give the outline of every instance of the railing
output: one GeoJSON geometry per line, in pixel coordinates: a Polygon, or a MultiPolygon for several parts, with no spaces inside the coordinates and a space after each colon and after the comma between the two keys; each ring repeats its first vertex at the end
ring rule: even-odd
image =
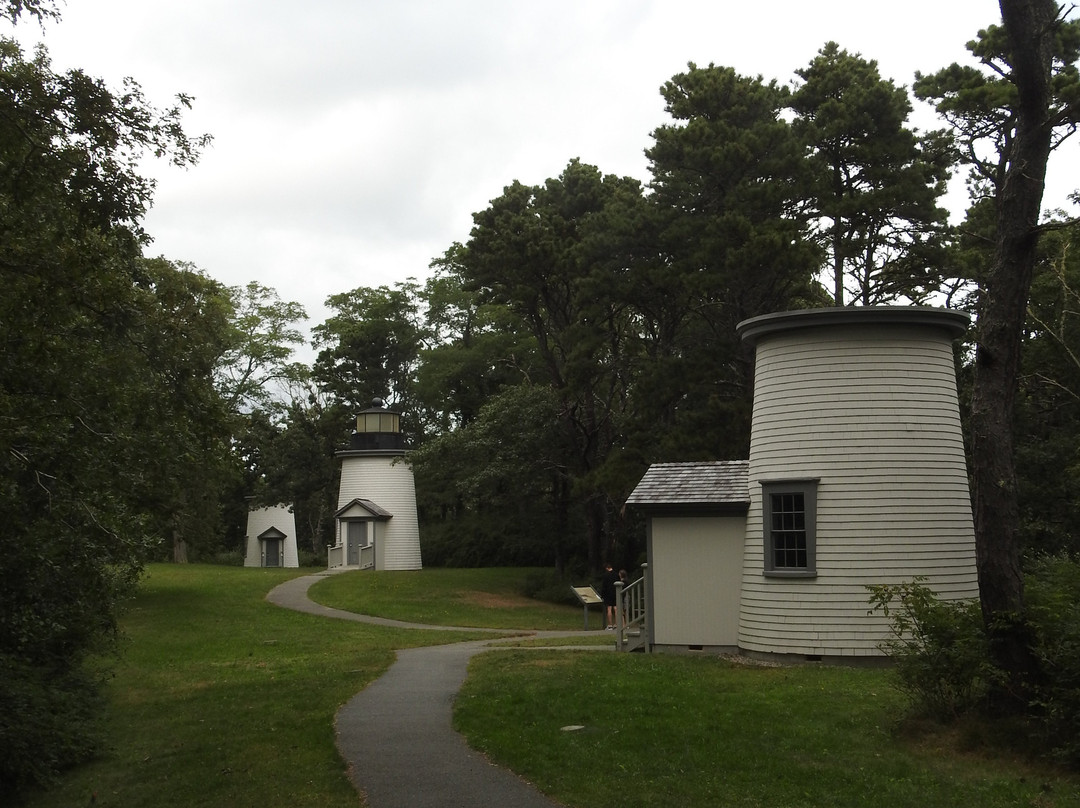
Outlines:
{"type": "Polygon", "coordinates": [[[642,564],[643,574],[640,579],[625,585],[620,581],[615,583],[616,597],[616,649],[627,652],[641,649],[648,653],[649,647],[647,629],[647,592],[648,564],[642,564]]]}
{"type": "MultiPolygon", "coordinates": [[[[332,569],[348,565],[347,563],[345,544],[327,545],[328,569],[332,569]]],[[[368,545],[359,547],[359,559],[358,563],[359,569],[373,569],[375,566],[375,550],[374,545],[368,545]]]]}

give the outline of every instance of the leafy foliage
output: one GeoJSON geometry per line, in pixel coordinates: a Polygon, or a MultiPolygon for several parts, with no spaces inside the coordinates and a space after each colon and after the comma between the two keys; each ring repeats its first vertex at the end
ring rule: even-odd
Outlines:
{"type": "Polygon", "coordinates": [[[1034,706],[1042,722],[1047,746],[1052,749],[1057,757],[1074,768],[1080,768],[1080,564],[1074,556],[1040,556],[1030,564],[1026,590],[1028,601],[1029,620],[1033,626],[1035,652],[1040,664],[1040,678],[1034,690],[1034,706]]]}
{"type": "Polygon", "coordinates": [[[108,648],[115,636],[117,615],[155,541],[150,498],[178,495],[180,488],[159,489],[150,481],[157,473],[179,487],[183,468],[175,456],[204,446],[185,442],[203,404],[192,361],[214,351],[213,342],[179,340],[188,289],[174,289],[175,274],[142,262],[140,219],[149,204],[153,184],[138,174],[138,162],[147,151],[186,165],[195,160],[199,143],[185,137],[178,123],[187,99],[163,113],[149,106],[133,82],[116,94],[82,72],[54,73],[43,48],[27,61],[15,42],[0,38],[0,288],[0,514],[6,529],[0,537],[0,667],[0,701],[4,708],[0,794],[48,777],[58,766],[75,764],[92,749],[85,721],[97,678],[87,672],[88,658],[108,648]]]}
{"type": "MultiPolygon", "coordinates": [[[[984,626],[977,602],[939,600],[918,578],[907,583],[870,586],[872,608],[891,618],[892,635],[884,647],[895,662],[898,682],[916,713],[945,722],[967,713],[998,714],[996,691],[1007,682],[1014,682],[992,661],[990,631],[984,626]]],[[[1067,555],[1039,555],[1029,563],[1024,576],[1028,603],[1026,614],[1032,653],[1038,664],[1021,683],[1023,697],[1028,700],[1026,716],[1012,727],[1011,742],[1019,751],[1031,744],[1039,753],[1074,768],[1080,765],[1080,611],[1080,562],[1067,555]]]]}
{"type": "MultiPolygon", "coordinates": [[[[994,195],[1002,188],[1016,142],[1020,97],[1014,74],[1017,54],[1013,52],[1005,25],[991,25],[978,31],[977,38],[967,43],[967,49],[981,62],[982,69],[955,63],[932,74],[917,73],[913,88],[916,97],[934,103],[938,113],[948,124],[958,160],[969,168],[968,185],[973,200],[994,195]]],[[[1080,119],[1080,76],[1076,64],[1080,54],[1080,20],[1061,20],[1048,27],[1052,37],[1052,63],[1050,67],[1049,104],[1038,124],[1053,131],[1051,147],[1055,148],[1073,134],[1080,119]]]]}
{"type": "Polygon", "coordinates": [[[351,416],[369,407],[373,398],[378,397],[394,404],[403,414],[402,432],[416,440],[421,434],[414,390],[416,371],[423,333],[417,302],[417,286],[413,281],[372,289],[361,287],[348,292],[331,296],[326,302],[336,313],[313,329],[315,346],[321,348],[313,369],[313,379],[351,416]]]}
{"type": "Polygon", "coordinates": [[[465,566],[543,565],[563,562],[577,535],[571,530],[552,530],[551,525],[569,526],[560,520],[569,481],[563,464],[566,452],[558,443],[558,400],[549,388],[524,384],[507,387],[481,408],[475,419],[465,426],[429,441],[409,456],[416,473],[418,489],[427,491],[421,506],[427,527],[424,549],[426,563],[465,566]]]}
{"type": "Polygon", "coordinates": [[[226,408],[232,411],[271,406],[275,399],[273,384],[284,384],[301,379],[307,374],[307,368],[287,363],[293,352],[292,345],[303,344],[304,338],[294,324],[308,317],[299,303],[282,301],[274,290],[253,281],[244,286],[228,289],[234,311],[231,320],[232,340],[214,369],[218,390],[224,396],[226,408]]]}
{"type": "Polygon", "coordinates": [[[892,637],[884,643],[884,650],[894,659],[901,689],[906,693],[915,709],[933,718],[952,718],[981,705],[992,682],[1000,677],[989,661],[989,650],[977,601],[947,601],[938,599],[920,578],[910,582],[870,586],[872,611],[881,611],[890,621],[892,637]]]}
{"type": "Polygon", "coordinates": [[[431,430],[438,435],[460,426],[466,426],[477,418],[480,408],[504,387],[536,376],[536,346],[523,320],[506,305],[487,300],[476,290],[466,289],[464,264],[466,252],[462,244],[455,244],[431,265],[435,270],[421,294],[426,332],[417,375],[417,394],[431,430]]]}
{"type": "Polygon", "coordinates": [[[942,132],[920,137],[906,125],[912,108],[906,90],[879,76],[877,63],[852,54],[829,41],[807,68],[796,71],[802,82],[791,95],[790,105],[797,115],[793,127],[809,152],[807,184],[804,193],[811,215],[811,229],[829,259],[835,305],[843,305],[847,296],[865,306],[903,298],[919,303],[938,290],[946,212],[936,204],[944,192],[951,158],[942,132]]]}
{"type": "Polygon", "coordinates": [[[1080,495],[1080,339],[1080,270],[1073,246],[1076,235],[1075,225],[1048,232],[1042,240],[1031,291],[1021,362],[1022,373],[1017,401],[1016,433],[1018,488],[1023,545],[1028,552],[1080,552],[1080,535],[1076,528],[1073,504],[1080,495]]]}

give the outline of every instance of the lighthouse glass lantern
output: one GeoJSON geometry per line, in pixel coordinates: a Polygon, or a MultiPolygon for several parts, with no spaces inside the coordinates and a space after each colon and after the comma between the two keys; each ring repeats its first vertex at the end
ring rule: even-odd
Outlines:
{"type": "Polygon", "coordinates": [[[357,415],[355,432],[351,436],[351,448],[357,450],[401,450],[405,448],[400,429],[400,413],[388,409],[382,399],[376,397],[372,402],[372,406],[357,415]]]}

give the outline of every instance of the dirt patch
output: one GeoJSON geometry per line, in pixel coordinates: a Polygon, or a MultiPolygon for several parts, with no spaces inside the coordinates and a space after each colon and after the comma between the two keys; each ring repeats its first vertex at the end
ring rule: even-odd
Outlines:
{"type": "Polygon", "coordinates": [[[565,658],[558,659],[554,658],[542,658],[540,659],[523,659],[516,662],[515,664],[525,667],[544,669],[562,667],[567,667],[572,660],[565,658]]]}
{"type": "Polygon", "coordinates": [[[521,596],[503,595],[481,592],[470,592],[462,597],[463,601],[470,605],[486,608],[521,608],[530,605],[531,601],[521,596]]]}

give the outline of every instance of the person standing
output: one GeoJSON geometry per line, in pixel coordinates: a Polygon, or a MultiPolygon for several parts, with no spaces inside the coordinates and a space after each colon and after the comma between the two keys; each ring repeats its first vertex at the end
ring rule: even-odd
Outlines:
{"type": "Polygon", "coordinates": [[[605,563],[604,568],[605,571],[602,579],[600,596],[605,606],[607,624],[605,629],[613,631],[616,627],[616,589],[615,584],[620,579],[610,563],[605,563]]]}

